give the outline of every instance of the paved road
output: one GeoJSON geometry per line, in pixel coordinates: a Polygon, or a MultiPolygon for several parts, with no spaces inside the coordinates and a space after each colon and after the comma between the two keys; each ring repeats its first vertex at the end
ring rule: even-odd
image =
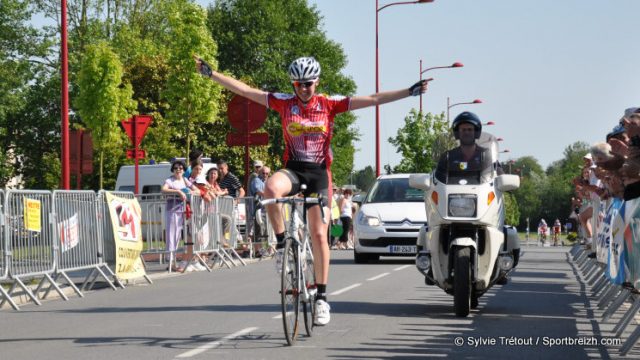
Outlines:
{"type": "MultiPolygon", "coordinates": [[[[616,357],[618,346],[597,345],[549,346],[548,342],[560,339],[595,339],[599,342],[610,334],[597,323],[600,318],[588,288],[580,278],[578,269],[569,260],[568,248],[528,248],[510,283],[493,289],[480,300],[480,306],[466,318],[456,318],[452,312],[452,298],[435,287],[427,287],[410,260],[386,259],[379,264],[354,265],[348,251],[333,251],[329,297],[332,307],[332,321],[329,326],[318,329],[312,338],[302,337],[294,348],[286,346],[282,331],[276,275],[271,261],[262,261],[245,267],[156,278],[154,285],[140,285],[117,291],[105,289],[88,293],[85,298],[72,297],[70,301],[47,301],[41,306],[25,305],[20,312],[5,309],[0,312],[0,354],[3,359],[229,359],[378,359],[470,358],[573,359],[616,357]]],[[[634,349],[627,358],[637,358],[639,352],[634,349]]]]}

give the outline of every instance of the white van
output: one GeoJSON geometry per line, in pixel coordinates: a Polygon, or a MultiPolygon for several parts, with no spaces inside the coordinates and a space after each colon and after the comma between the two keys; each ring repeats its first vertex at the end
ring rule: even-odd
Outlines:
{"type": "MultiPolygon", "coordinates": [[[[146,165],[139,165],[139,192],[142,194],[160,193],[165,180],[172,175],[171,168],[171,163],[167,162],[162,162],[158,164],[146,165]]],[[[121,167],[118,173],[115,189],[117,191],[134,191],[135,183],[135,165],[127,165],[121,167]]],[[[210,162],[205,162],[203,158],[203,175],[205,175],[209,169],[217,165],[210,162]]]]}

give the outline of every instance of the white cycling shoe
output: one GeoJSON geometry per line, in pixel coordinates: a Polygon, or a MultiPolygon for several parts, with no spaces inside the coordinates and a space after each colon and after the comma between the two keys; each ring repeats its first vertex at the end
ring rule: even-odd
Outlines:
{"type": "Polygon", "coordinates": [[[316,300],[316,309],[314,321],[314,325],[321,326],[327,325],[330,321],[330,305],[326,301],[322,300],[316,300]]]}

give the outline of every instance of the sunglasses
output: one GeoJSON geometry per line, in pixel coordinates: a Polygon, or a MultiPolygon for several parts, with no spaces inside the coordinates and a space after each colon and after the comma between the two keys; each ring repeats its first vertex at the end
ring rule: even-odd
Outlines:
{"type": "Polygon", "coordinates": [[[303,82],[297,81],[293,81],[294,88],[295,87],[304,87],[309,88],[316,83],[314,82],[316,81],[309,81],[303,82]]]}
{"type": "Polygon", "coordinates": [[[178,167],[175,167],[171,170],[174,171],[179,170],[183,170],[185,169],[181,166],[176,166],[178,167]]]}

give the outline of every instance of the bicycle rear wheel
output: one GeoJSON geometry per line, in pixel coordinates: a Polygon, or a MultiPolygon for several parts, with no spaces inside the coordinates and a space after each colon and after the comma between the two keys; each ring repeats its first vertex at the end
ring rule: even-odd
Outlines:
{"type": "Polygon", "coordinates": [[[288,345],[294,345],[298,332],[298,322],[300,298],[299,295],[299,282],[300,276],[298,262],[298,257],[295,240],[288,238],[284,249],[283,260],[283,267],[281,275],[281,297],[283,326],[285,335],[288,345]]]}
{"type": "MultiPolygon", "coordinates": [[[[315,302],[317,293],[315,276],[313,255],[310,248],[306,248],[305,251],[306,255],[304,260],[306,261],[304,273],[305,285],[309,294],[309,298],[308,301],[302,303],[303,306],[304,322],[307,335],[311,337],[313,333],[314,326],[314,319],[316,311],[315,302]]],[[[310,239],[306,240],[310,242],[310,239]]]]}

